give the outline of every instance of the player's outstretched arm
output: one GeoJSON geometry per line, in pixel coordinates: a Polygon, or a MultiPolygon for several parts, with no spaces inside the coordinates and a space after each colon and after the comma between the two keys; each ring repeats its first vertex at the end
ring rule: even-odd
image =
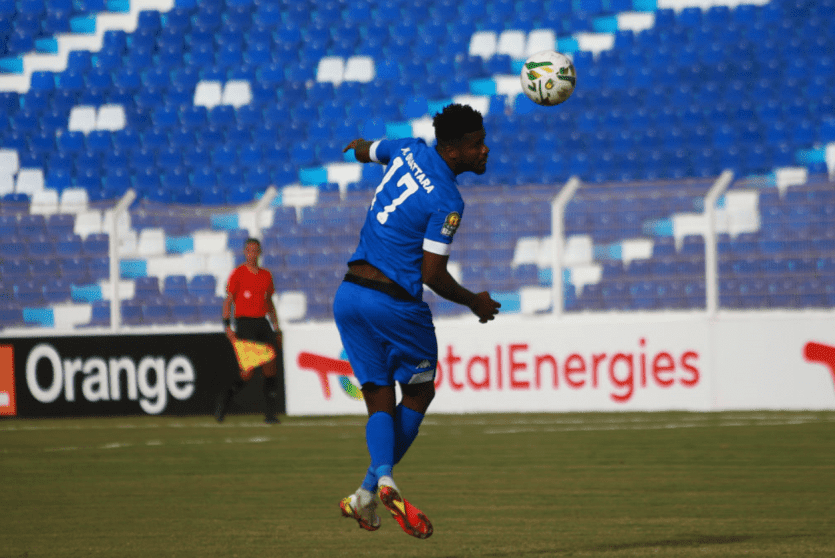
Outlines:
{"type": "Polygon", "coordinates": [[[447,267],[448,256],[444,256],[424,251],[422,270],[422,276],[423,282],[439,295],[449,300],[469,307],[482,324],[492,320],[498,312],[501,304],[493,300],[488,292],[474,293],[460,285],[449,273],[447,267]]]}
{"type": "Polygon", "coordinates": [[[354,149],[356,158],[359,162],[366,163],[372,162],[370,155],[370,147],[373,142],[361,138],[351,141],[343,150],[343,154],[351,149],[354,149]]]}

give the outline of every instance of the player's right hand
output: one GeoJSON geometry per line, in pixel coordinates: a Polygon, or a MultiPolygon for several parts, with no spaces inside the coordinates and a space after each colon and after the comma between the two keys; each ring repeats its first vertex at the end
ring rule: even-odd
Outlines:
{"type": "Polygon", "coordinates": [[[484,291],[477,294],[475,302],[472,304],[471,309],[479,318],[480,323],[486,323],[489,321],[493,320],[498,313],[501,306],[501,304],[491,298],[489,292],[484,291]]]}
{"type": "Polygon", "coordinates": [[[343,149],[343,153],[345,153],[350,150],[356,148],[360,143],[361,142],[366,141],[361,138],[359,138],[352,141],[343,149]]]}
{"type": "Polygon", "coordinates": [[[367,163],[371,162],[370,155],[370,147],[373,142],[359,138],[352,141],[343,149],[343,154],[352,149],[355,151],[355,158],[362,163],[367,163]]]}

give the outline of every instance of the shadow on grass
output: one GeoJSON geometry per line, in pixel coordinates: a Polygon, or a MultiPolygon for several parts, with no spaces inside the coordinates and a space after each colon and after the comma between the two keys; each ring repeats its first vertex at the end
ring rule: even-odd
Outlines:
{"type": "Polygon", "coordinates": [[[744,542],[750,540],[755,537],[748,535],[728,535],[724,536],[692,535],[692,536],[673,539],[668,539],[654,540],[630,543],[600,545],[588,548],[588,550],[595,551],[614,551],[643,548],[664,547],[676,548],[677,547],[689,547],[709,545],[718,545],[744,542]]]}
{"type": "MultiPolygon", "coordinates": [[[[520,553],[524,555],[533,555],[538,554],[554,556],[554,555],[573,554],[577,552],[592,552],[597,553],[660,547],[665,548],[678,548],[695,547],[711,545],[722,545],[746,542],[757,537],[750,535],[731,535],[715,536],[695,534],[676,538],[642,541],[643,542],[603,544],[588,547],[571,549],[525,549],[515,552],[495,552],[481,554],[486,557],[505,557],[518,556],[520,553]]],[[[793,538],[799,535],[787,535],[779,538],[793,538]]],[[[455,554],[445,558],[458,558],[455,554]]]]}

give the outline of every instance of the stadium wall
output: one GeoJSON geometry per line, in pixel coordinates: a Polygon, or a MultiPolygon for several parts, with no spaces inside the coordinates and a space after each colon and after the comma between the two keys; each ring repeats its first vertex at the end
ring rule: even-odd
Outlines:
{"type": "MultiPolygon", "coordinates": [[[[561,319],[501,317],[485,326],[470,319],[438,320],[439,362],[433,411],[445,413],[687,410],[692,411],[779,409],[835,409],[835,317],[832,313],[754,312],[725,314],[712,318],[696,315],[672,314],[645,316],[603,315],[561,319]]],[[[364,414],[365,410],[333,323],[297,326],[285,332],[287,414],[294,415],[364,414]]]]}

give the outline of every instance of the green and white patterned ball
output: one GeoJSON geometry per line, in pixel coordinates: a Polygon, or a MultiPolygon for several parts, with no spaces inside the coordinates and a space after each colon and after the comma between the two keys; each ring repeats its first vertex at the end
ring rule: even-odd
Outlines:
{"type": "Polygon", "coordinates": [[[576,81],[576,72],[572,61],[565,55],[556,51],[546,50],[537,53],[529,57],[522,68],[520,77],[523,90],[527,97],[539,105],[550,106],[561,104],[569,98],[575,89],[576,81]]]}

